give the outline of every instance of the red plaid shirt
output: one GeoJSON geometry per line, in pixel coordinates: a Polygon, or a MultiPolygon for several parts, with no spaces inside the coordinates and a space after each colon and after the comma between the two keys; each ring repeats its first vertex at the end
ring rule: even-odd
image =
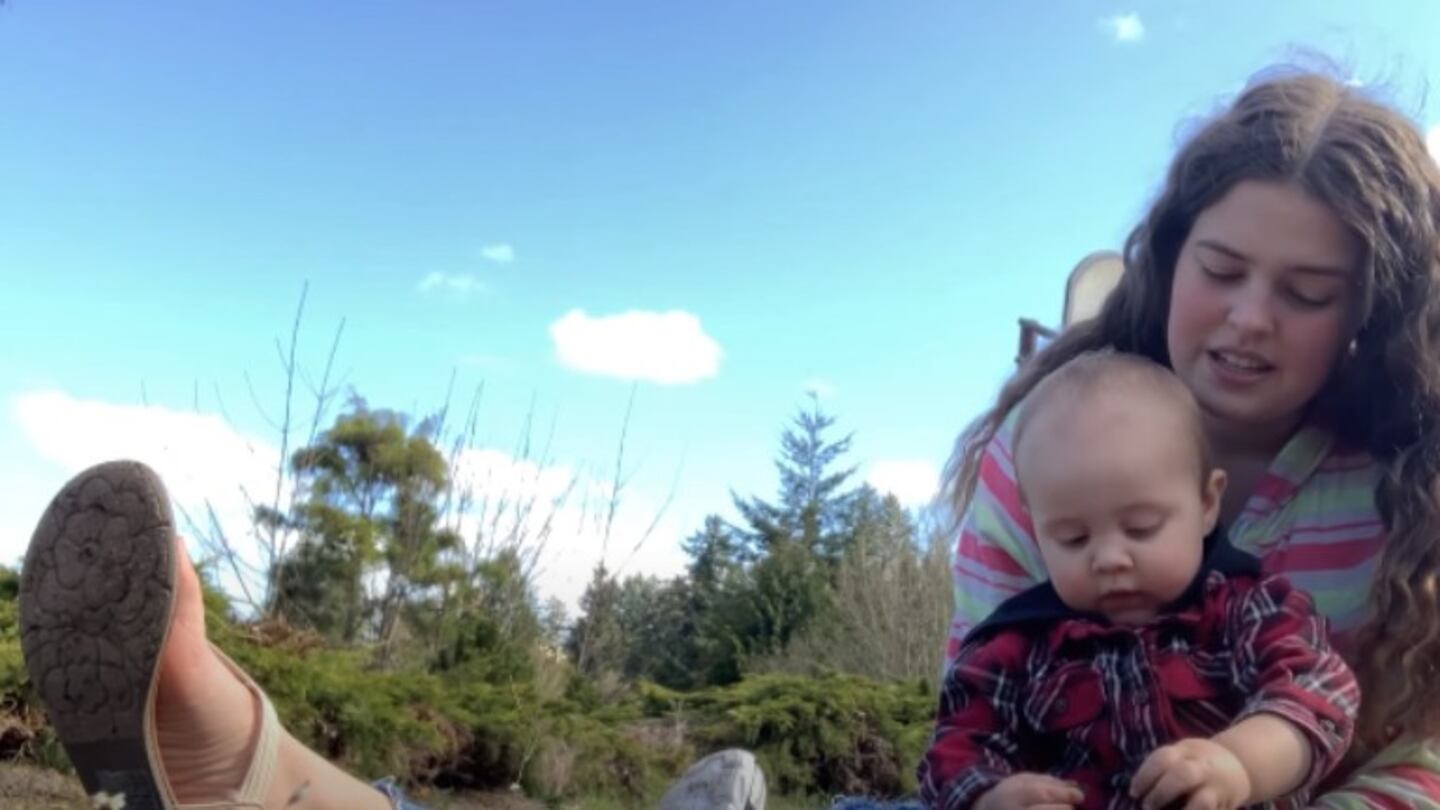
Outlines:
{"type": "Polygon", "coordinates": [[[1259,580],[1252,561],[1221,539],[1207,555],[1206,566],[1174,608],[1143,627],[1116,626],[1093,614],[1080,614],[1064,606],[1048,582],[1012,598],[969,634],[947,675],[940,697],[936,731],[919,770],[921,795],[927,806],[962,810],[1011,773],[1040,772],[1079,783],[1085,793],[1084,809],[1139,807],[1128,795],[1129,778],[1156,748],[1189,737],[1209,737],[1256,713],[1278,714],[1298,726],[1312,743],[1312,765],[1300,788],[1278,805],[1302,806],[1308,793],[1336,766],[1349,744],[1360,695],[1352,673],[1328,645],[1325,621],[1315,613],[1310,598],[1281,578],[1259,580]]]}

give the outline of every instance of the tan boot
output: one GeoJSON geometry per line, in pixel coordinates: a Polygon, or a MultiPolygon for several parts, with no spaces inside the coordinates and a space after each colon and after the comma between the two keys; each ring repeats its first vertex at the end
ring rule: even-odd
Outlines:
{"type": "Polygon", "coordinates": [[[156,739],[155,710],[159,658],[168,636],[176,600],[176,543],[173,513],[163,485],[153,471],[138,462],[120,461],[98,465],[74,477],[51,501],[32,538],[23,569],[20,593],[22,647],[31,682],[47,708],[50,719],[96,810],[262,810],[274,773],[281,730],[272,705],[255,683],[216,648],[216,655],[252,693],[260,705],[260,722],[247,775],[232,795],[201,804],[180,805],[167,778],[156,739]]]}

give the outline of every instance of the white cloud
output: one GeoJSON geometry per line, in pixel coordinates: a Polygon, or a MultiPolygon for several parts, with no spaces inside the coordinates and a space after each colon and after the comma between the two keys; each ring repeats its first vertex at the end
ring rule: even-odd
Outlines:
{"type": "Polygon", "coordinates": [[[820,399],[828,399],[834,397],[838,391],[837,386],[832,382],[826,379],[817,377],[808,379],[802,384],[802,391],[807,394],[812,394],[820,399]]]}
{"type": "Polygon", "coordinates": [[[514,261],[516,257],[516,253],[512,245],[505,243],[494,244],[483,246],[480,251],[481,256],[488,261],[499,264],[508,264],[514,261]]]}
{"type": "Polygon", "coordinates": [[[590,374],[665,384],[693,383],[716,375],[722,355],[722,349],[704,330],[699,319],[690,313],[678,310],[665,312],[630,311],[619,315],[592,317],[576,308],[552,324],[549,330],[560,362],[568,368],[590,374]]]}
{"type": "MultiPolygon", "coordinates": [[[[126,457],[147,463],[160,474],[170,492],[182,533],[194,539],[180,509],[204,522],[207,501],[240,554],[253,564],[259,560],[259,547],[251,531],[249,503],[245,495],[266,500],[273,498],[278,450],[270,444],[237,431],[217,415],[79,399],[61,391],[37,391],[18,395],[11,400],[11,416],[38,455],[64,471],[53,485],[95,463],[126,457]]],[[[608,504],[606,487],[562,464],[543,465],[488,448],[462,452],[455,465],[456,482],[471,493],[470,505],[459,521],[465,541],[472,544],[483,527],[486,537],[524,538],[530,543],[546,538],[539,552],[536,585],[542,597],[557,597],[573,616],[602,550],[611,572],[670,576],[682,571],[686,560],[677,540],[682,529],[664,517],[638,552],[633,547],[655,520],[658,503],[638,491],[623,491],[607,550],[604,546],[603,507],[608,504]]],[[[0,522],[0,562],[21,557],[40,508],[37,503],[33,513],[0,522]]],[[[221,582],[238,595],[231,576],[221,582]]]]}
{"type": "Polygon", "coordinates": [[[455,464],[455,478],[469,505],[461,521],[461,534],[471,543],[487,538],[496,546],[512,544],[537,552],[537,586],[542,596],[560,598],[572,617],[579,614],[579,601],[602,555],[609,571],[622,577],[637,574],[672,576],[682,572],[687,560],[677,540],[681,529],[663,515],[656,521],[659,506],[640,492],[622,490],[607,544],[604,518],[609,505],[608,486],[563,464],[544,465],[491,449],[474,449],[463,452],[455,464]]]}
{"type": "Polygon", "coordinates": [[[22,560],[32,533],[46,505],[68,476],[57,470],[49,469],[50,465],[36,464],[33,458],[22,458],[18,453],[0,462],[0,565],[18,566],[22,560]]]}
{"type": "MultiPolygon", "coordinates": [[[[197,537],[184,515],[209,528],[208,508],[241,557],[252,564],[259,562],[259,545],[251,529],[249,497],[266,502],[273,498],[279,451],[267,442],[239,432],[216,415],[149,406],[119,405],[100,401],[80,399],[58,390],[26,392],[11,399],[11,416],[38,455],[62,468],[66,478],[97,463],[117,459],[134,459],[153,467],[165,482],[175,508],[178,529],[193,541],[197,537]]],[[[4,555],[20,554],[20,550],[6,547],[4,555]]]]}
{"type": "Polygon", "coordinates": [[[422,293],[429,293],[443,290],[457,295],[464,296],[473,293],[484,293],[488,291],[486,284],[471,274],[449,274],[436,271],[425,276],[417,286],[417,290],[422,293]]]}
{"type": "Polygon", "coordinates": [[[1143,40],[1145,35],[1145,28],[1138,14],[1132,13],[1104,18],[1100,21],[1101,26],[1119,43],[1134,43],[1143,40]]]}
{"type": "Polygon", "coordinates": [[[1429,152],[1436,161],[1440,163],[1440,123],[1431,128],[1427,136],[1427,144],[1429,152]]]}
{"type": "Polygon", "coordinates": [[[905,506],[925,506],[937,495],[939,485],[939,472],[932,463],[922,460],[882,460],[872,464],[865,480],[880,493],[892,493],[905,506]]]}

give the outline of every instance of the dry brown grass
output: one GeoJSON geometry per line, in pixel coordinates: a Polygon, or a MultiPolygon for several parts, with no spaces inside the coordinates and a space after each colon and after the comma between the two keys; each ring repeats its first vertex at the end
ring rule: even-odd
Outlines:
{"type": "Polygon", "coordinates": [[[0,763],[0,805],[11,810],[59,810],[63,808],[82,808],[86,806],[85,796],[77,780],[50,770],[24,765],[0,763]]]}

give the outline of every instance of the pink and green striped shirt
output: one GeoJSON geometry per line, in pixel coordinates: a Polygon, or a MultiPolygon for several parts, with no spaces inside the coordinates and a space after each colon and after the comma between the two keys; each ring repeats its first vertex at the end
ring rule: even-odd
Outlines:
{"type": "MultiPolygon", "coordinates": [[[[1366,453],[1341,449],[1326,430],[1310,426],[1299,431],[1284,447],[1229,530],[1233,545],[1258,557],[1266,574],[1284,574],[1294,585],[1310,593],[1320,613],[1329,619],[1334,645],[1347,657],[1354,655],[1352,635],[1364,619],[1371,578],[1381,554],[1386,533],[1373,499],[1380,468],[1366,453]]],[[[954,567],[956,612],[951,626],[947,657],[953,657],[963,636],[1004,600],[1046,578],[1031,523],[1019,497],[1009,445],[1013,419],[1008,419],[984,452],[975,493],[966,510],[956,548],[954,567]]],[[[1340,789],[1315,799],[1315,806],[1335,810],[1382,808],[1440,808],[1440,746],[1418,743],[1397,743],[1352,775],[1340,789]]]]}

